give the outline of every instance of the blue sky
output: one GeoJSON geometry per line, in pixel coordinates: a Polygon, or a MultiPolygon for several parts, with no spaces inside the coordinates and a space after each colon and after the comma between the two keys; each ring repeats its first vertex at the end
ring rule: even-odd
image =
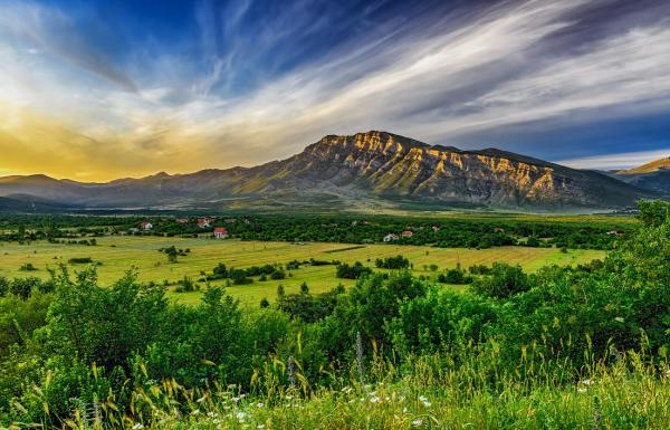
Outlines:
{"type": "Polygon", "coordinates": [[[326,134],[347,134],[374,129],[390,131],[428,142],[470,149],[497,147],[583,168],[624,168],[670,154],[670,3],[658,0],[401,1],[245,0],[228,1],[144,0],[0,0],[0,174],[44,172],[55,176],[91,180],[143,175],[163,170],[174,173],[255,164],[292,155],[326,134]]]}

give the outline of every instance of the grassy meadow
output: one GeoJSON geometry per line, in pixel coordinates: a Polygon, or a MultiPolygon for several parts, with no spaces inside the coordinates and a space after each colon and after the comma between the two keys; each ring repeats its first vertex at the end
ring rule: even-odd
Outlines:
{"type": "MultiPolygon", "coordinates": [[[[209,272],[221,261],[229,267],[241,268],[274,263],[284,264],[294,260],[337,260],[348,263],[358,261],[372,267],[376,258],[404,255],[414,266],[414,274],[434,276],[435,272],[428,270],[423,266],[437,265],[439,270],[454,268],[459,262],[464,269],[476,264],[490,265],[494,262],[505,262],[512,265],[519,264],[530,273],[546,265],[567,265],[583,263],[605,256],[605,251],[589,250],[569,250],[566,254],[555,248],[500,247],[480,250],[436,248],[426,246],[370,245],[355,245],[336,243],[301,243],[218,240],[206,238],[168,238],[148,236],[110,236],[98,238],[98,246],[56,244],[40,241],[21,245],[15,242],[0,243],[0,276],[10,277],[33,276],[44,278],[50,276],[47,268],[66,263],[72,258],[89,257],[101,264],[98,268],[99,281],[104,285],[119,279],[129,269],[136,267],[140,281],[175,282],[187,275],[197,281],[202,271],[209,272]],[[165,255],[159,249],[172,246],[192,250],[187,256],[178,258],[177,263],[169,263],[165,255]],[[19,269],[28,262],[39,270],[26,272],[19,269]]],[[[312,293],[327,291],[340,283],[349,287],[356,281],[335,278],[335,266],[306,266],[291,272],[291,276],[282,280],[255,281],[251,285],[230,286],[227,291],[245,304],[256,305],[263,298],[274,299],[277,286],[282,283],[288,293],[298,292],[301,284],[306,281],[312,293]]],[[[201,292],[173,293],[174,287],[170,287],[171,296],[181,303],[197,303],[201,292]]],[[[83,269],[86,265],[68,264],[74,270],[83,269]]]]}

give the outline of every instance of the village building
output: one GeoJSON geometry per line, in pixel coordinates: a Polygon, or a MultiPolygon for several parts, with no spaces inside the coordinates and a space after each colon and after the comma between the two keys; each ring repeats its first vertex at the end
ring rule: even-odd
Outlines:
{"type": "Polygon", "coordinates": [[[139,223],[139,228],[142,230],[147,231],[152,230],[153,226],[151,222],[147,221],[143,221],[139,223]]]}
{"type": "Polygon", "coordinates": [[[503,228],[498,227],[494,228],[494,233],[505,233],[505,229],[503,228]]]}
{"type": "Polygon", "coordinates": [[[398,240],[399,238],[396,234],[390,233],[392,234],[387,234],[387,235],[383,237],[383,242],[389,242],[398,240]]]}
{"type": "Polygon", "coordinates": [[[624,236],[625,233],[623,231],[617,230],[611,230],[606,233],[608,235],[614,235],[618,237],[620,237],[624,236]]]}
{"type": "Polygon", "coordinates": [[[188,224],[189,220],[190,219],[184,218],[177,218],[175,222],[181,225],[183,225],[188,224]]]}
{"type": "Polygon", "coordinates": [[[222,227],[215,227],[213,231],[214,237],[217,239],[226,239],[229,237],[229,233],[227,229],[222,227]]]}
{"type": "Polygon", "coordinates": [[[436,232],[440,231],[440,227],[435,225],[436,226],[432,226],[432,230],[435,232],[436,232]]]}
{"type": "Polygon", "coordinates": [[[402,232],[402,237],[405,238],[411,238],[413,236],[413,232],[409,230],[406,230],[402,232]]]}
{"type": "Polygon", "coordinates": [[[198,218],[197,223],[198,227],[202,229],[208,228],[211,227],[211,219],[207,218],[198,218]]]}

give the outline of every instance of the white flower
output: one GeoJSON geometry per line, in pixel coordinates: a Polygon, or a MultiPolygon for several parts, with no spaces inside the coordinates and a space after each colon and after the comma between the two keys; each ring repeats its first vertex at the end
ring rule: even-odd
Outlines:
{"type": "Polygon", "coordinates": [[[425,407],[430,407],[432,404],[428,399],[427,397],[423,396],[419,396],[419,400],[422,402],[425,407]]]}
{"type": "Polygon", "coordinates": [[[205,397],[202,397],[196,400],[197,403],[202,403],[205,399],[205,397]]]}
{"type": "Polygon", "coordinates": [[[585,388],[579,388],[578,387],[577,392],[582,393],[588,392],[587,391],[587,389],[585,388]]]}
{"type": "Polygon", "coordinates": [[[193,415],[197,415],[200,414],[200,410],[198,409],[194,410],[190,413],[193,415]]]}
{"type": "Polygon", "coordinates": [[[420,418],[416,418],[418,419],[414,419],[411,423],[412,426],[417,427],[421,426],[423,424],[423,420],[420,418]]]}
{"type": "Polygon", "coordinates": [[[141,423],[137,423],[133,425],[132,430],[136,430],[143,429],[144,427],[141,423]]]}
{"type": "Polygon", "coordinates": [[[240,402],[238,401],[242,398],[238,397],[233,397],[231,400],[235,402],[240,402]]]}
{"type": "Polygon", "coordinates": [[[381,400],[380,397],[374,396],[369,399],[371,403],[376,403],[380,401],[381,400]]]}
{"type": "Polygon", "coordinates": [[[582,384],[589,386],[587,385],[592,385],[596,382],[590,379],[586,379],[582,381],[582,384]]]}
{"type": "Polygon", "coordinates": [[[256,428],[259,429],[264,429],[265,427],[265,425],[263,424],[258,424],[256,428]]]}
{"type": "Polygon", "coordinates": [[[236,417],[240,422],[245,420],[247,418],[248,414],[244,412],[240,411],[236,413],[236,417]]]}
{"type": "Polygon", "coordinates": [[[218,417],[218,414],[214,412],[211,412],[211,411],[207,413],[207,416],[211,418],[215,418],[218,417]]]}
{"type": "Polygon", "coordinates": [[[625,323],[623,322],[625,321],[623,317],[618,317],[614,318],[615,320],[616,321],[621,323],[625,323]]]}
{"type": "Polygon", "coordinates": [[[264,403],[260,402],[256,404],[257,408],[262,408],[264,407],[264,403]]]}
{"type": "Polygon", "coordinates": [[[349,392],[353,391],[353,388],[349,386],[344,387],[341,391],[341,392],[345,393],[349,393],[349,392]]]}

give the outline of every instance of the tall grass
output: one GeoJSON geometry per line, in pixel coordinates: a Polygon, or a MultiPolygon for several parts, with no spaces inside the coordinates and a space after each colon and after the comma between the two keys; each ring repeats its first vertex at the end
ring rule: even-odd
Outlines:
{"type": "MultiPolygon", "coordinates": [[[[529,346],[516,367],[504,366],[497,344],[490,342],[482,346],[468,345],[450,353],[408,358],[398,365],[382,358],[374,352],[363,370],[358,359],[345,374],[322,368],[321,385],[316,388],[301,372],[303,366],[292,358],[287,364],[277,359],[268,361],[253,373],[249,390],[243,393],[239,387],[211,383],[201,388],[187,389],[172,379],[161,381],[149,380],[141,363],[136,367],[140,376],[134,386],[108,393],[90,404],[74,403],[71,418],[63,422],[53,422],[48,419],[49,404],[44,403],[45,419],[40,423],[16,423],[10,428],[55,427],[78,429],[272,429],[527,429],[670,429],[670,364],[643,353],[628,352],[598,359],[587,350],[588,364],[580,369],[572,368],[570,360],[546,360],[540,346],[529,346]],[[120,408],[120,403],[129,404],[129,408],[120,408]]],[[[99,377],[97,368],[93,367],[90,374],[94,380],[99,377]]],[[[35,388],[36,399],[42,394],[35,388]]]]}

